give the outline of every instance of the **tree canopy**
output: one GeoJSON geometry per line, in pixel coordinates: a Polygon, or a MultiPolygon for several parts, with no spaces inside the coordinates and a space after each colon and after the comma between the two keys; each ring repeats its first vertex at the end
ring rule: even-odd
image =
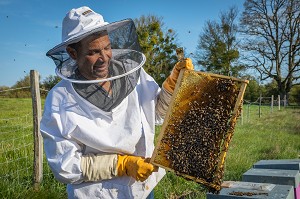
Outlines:
{"type": "Polygon", "coordinates": [[[261,80],[265,80],[270,78],[276,81],[278,90],[281,95],[287,94],[291,89],[293,85],[299,84],[300,72],[300,0],[246,0],[244,4],[244,11],[241,20],[242,27],[241,29],[244,35],[243,41],[243,47],[245,51],[244,57],[244,61],[250,68],[254,68],[259,72],[261,80]]]}
{"type": "Polygon", "coordinates": [[[239,57],[238,43],[236,35],[238,32],[238,27],[235,21],[238,15],[238,11],[236,7],[232,7],[226,12],[221,12],[220,16],[219,21],[207,21],[204,26],[203,31],[199,36],[199,42],[197,46],[195,57],[198,64],[204,67],[205,71],[209,71],[215,73],[219,73],[225,75],[229,75],[238,76],[240,71],[243,69],[243,65],[239,65],[237,61],[239,57]]]}
{"type": "Polygon", "coordinates": [[[156,80],[160,86],[169,74],[177,60],[176,56],[175,51],[177,47],[176,40],[176,34],[173,29],[168,29],[164,30],[164,24],[161,18],[153,15],[145,16],[143,15],[139,18],[134,20],[139,38],[139,42],[141,46],[141,48],[147,59],[145,64],[143,68],[156,80]]]}

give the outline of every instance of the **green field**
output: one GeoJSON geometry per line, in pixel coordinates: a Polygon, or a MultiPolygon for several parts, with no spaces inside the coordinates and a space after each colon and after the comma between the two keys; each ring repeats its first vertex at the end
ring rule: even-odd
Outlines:
{"type": "MultiPolygon", "coordinates": [[[[262,107],[260,118],[258,114],[258,106],[253,105],[251,106],[244,106],[244,117],[238,121],[232,141],[230,144],[229,149],[225,163],[225,171],[224,180],[241,180],[242,174],[248,170],[256,162],[263,159],[292,159],[299,158],[300,152],[300,109],[290,108],[282,108],[278,111],[276,106],[272,113],[269,106],[262,107]]],[[[33,153],[32,116],[32,110],[31,99],[12,99],[0,98],[0,194],[1,198],[66,198],[65,186],[57,182],[53,177],[46,163],[44,163],[44,172],[43,181],[38,190],[33,189],[32,183],[33,153]]],[[[206,190],[200,185],[177,176],[169,171],[155,189],[155,198],[180,198],[181,196],[185,198],[205,198],[206,190]]],[[[160,127],[157,127],[157,135],[159,132],[160,127]]]]}

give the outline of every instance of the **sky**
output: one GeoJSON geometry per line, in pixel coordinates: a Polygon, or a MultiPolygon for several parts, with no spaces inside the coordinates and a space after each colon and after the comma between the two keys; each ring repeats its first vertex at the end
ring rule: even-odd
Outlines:
{"type": "Polygon", "coordinates": [[[37,0],[0,0],[0,86],[12,86],[26,75],[30,73],[30,70],[37,70],[41,77],[41,81],[50,75],[55,75],[55,65],[53,61],[46,56],[46,52],[61,42],[62,21],[66,14],[69,10],[83,6],[87,6],[96,12],[100,13],[104,18],[109,23],[129,18],[133,19],[138,18],[143,15],[154,15],[161,18],[166,29],[173,29],[177,34],[177,39],[180,46],[184,47],[186,54],[195,52],[200,33],[203,31],[204,24],[209,20],[218,20],[221,11],[226,11],[232,6],[237,6],[240,12],[243,10],[243,4],[244,0],[186,0],[182,1],[174,0],[148,0],[150,1],[140,0],[53,0],[49,1],[37,0]]]}

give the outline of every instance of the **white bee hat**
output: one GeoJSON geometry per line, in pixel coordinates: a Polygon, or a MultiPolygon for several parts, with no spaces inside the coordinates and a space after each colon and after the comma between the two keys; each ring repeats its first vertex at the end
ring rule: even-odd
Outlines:
{"type": "Polygon", "coordinates": [[[87,6],[83,6],[83,7],[72,9],[68,12],[63,20],[62,27],[62,42],[47,52],[46,55],[52,58],[56,65],[56,74],[62,78],[77,83],[94,83],[106,81],[118,78],[121,76],[125,76],[139,69],[145,62],[145,55],[141,53],[134,23],[131,19],[128,19],[112,23],[105,22],[103,16],[95,12],[87,6]],[[86,81],[73,79],[73,75],[77,66],[76,61],[71,58],[67,53],[66,48],[69,44],[76,43],[88,36],[94,33],[100,32],[102,31],[107,31],[111,43],[113,55],[112,59],[122,62],[122,64],[127,63],[125,65],[124,72],[114,77],[110,77],[106,79],[98,80],[88,80],[86,81]]]}

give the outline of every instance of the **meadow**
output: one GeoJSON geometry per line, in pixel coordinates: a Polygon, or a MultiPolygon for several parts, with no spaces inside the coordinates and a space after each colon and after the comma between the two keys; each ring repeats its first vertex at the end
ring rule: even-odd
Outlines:
{"type": "MultiPolygon", "coordinates": [[[[235,133],[229,146],[229,150],[225,162],[225,167],[224,180],[231,180],[238,181],[242,179],[242,174],[252,167],[255,162],[264,159],[291,159],[300,158],[300,108],[281,107],[281,110],[277,110],[275,106],[272,112],[269,106],[263,106],[261,110],[261,118],[258,114],[258,106],[254,105],[249,106],[245,105],[244,108],[243,120],[239,119],[235,129],[235,133]]],[[[32,110],[31,99],[16,99],[0,98],[0,194],[1,198],[67,198],[65,185],[60,183],[55,180],[45,160],[43,165],[44,173],[43,180],[38,189],[34,189],[32,185],[33,153],[32,114],[32,110]]],[[[206,190],[203,186],[192,181],[187,180],[180,177],[171,172],[167,172],[167,174],[157,186],[154,191],[156,199],[194,198],[206,198],[206,190]]],[[[160,130],[159,125],[156,129],[156,135],[160,130]]]]}

